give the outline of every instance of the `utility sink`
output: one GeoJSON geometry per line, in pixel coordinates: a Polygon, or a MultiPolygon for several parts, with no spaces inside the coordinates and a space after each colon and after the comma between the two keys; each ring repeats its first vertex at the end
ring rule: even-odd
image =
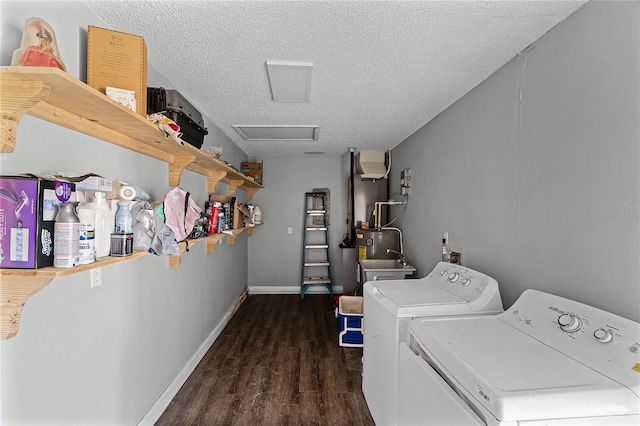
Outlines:
{"type": "Polygon", "coordinates": [[[364,259],[359,260],[362,282],[382,280],[394,280],[405,279],[408,275],[412,275],[416,269],[416,268],[409,264],[403,265],[398,259],[364,259]]]}

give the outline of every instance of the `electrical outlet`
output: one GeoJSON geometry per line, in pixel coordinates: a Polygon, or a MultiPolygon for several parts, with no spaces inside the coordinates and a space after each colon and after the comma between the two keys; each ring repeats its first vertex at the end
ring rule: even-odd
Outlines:
{"type": "Polygon", "coordinates": [[[98,286],[102,285],[102,278],[101,267],[99,267],[90,270],[91,284],[91,288],[94,288],[98,286]]]}
{"type": "Polygon", "coordinates": [[[292,235],[292,231],[293,231],[292,227],[288,227],[287,229],[287,233],[290,235],[292,235]]]}

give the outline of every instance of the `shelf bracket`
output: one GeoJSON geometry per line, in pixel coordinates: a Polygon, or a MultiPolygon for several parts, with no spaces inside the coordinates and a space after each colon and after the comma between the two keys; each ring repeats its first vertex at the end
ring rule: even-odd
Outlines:
{"type": "Polygon", "coordinates": [[[50,87],[42,81],[9,81],[2,79],[0,82],[2,97],[1,96],[0,111],[1,116],[0,125],[0,133],[1,143],[0,152],[5,153],[13,152],[15,148],[16,138],[16,128],[23,116],[35,105],[47,96],[50,92],[50,87]]]}
{"type": "Polygon", "coordinates": [[[240,229],[236,229],[232,230],[232,234],[228,234],[229,240],[229,244],[232,245],[235,243],[236,236],[243,232],[245,228],[238,228],[240,229]]]}
{"type": "Polygon", "coordinates": [[[174,156],[174,157],[172,162],[168,163],[169,169],[169,186],[179,186],[182,173],[184,169],[197,158],[194,156],[178,156],[174,156]]]}
{"type": "Polygon", "coordinates": [[[182,254],[178,255],[172,255],[168,256],[169,268],[175,269],[180,267],[182,256],[182,254]]]}
{"type": "Polygon", "coordinates": [[[226,176],[228,172],[221,170],[211,170],[207,175],[207,193],[214,193],[218,182],[226,176]]]}
{"type": "Polygon", "coordinates": [[[197,240],[186,240],[178,243],[180,254],[178,255],[169,255],[168,258],[169,268],[178,268],[181,263],[182,257],[185,251],[188,251],[191,245],[188,243],[191,241],[192,243],[197,240]]]}
{"type": "Polygon", "coordinates": [[[245,182],[242,180],[237,180],[229,179],[228,182],[229,187],[228,194],[231,196],[235,196],[235,193],[238,187],[239,187],[245,182]]]}
{"type": "Polygon", "coordinates": [[[4,340],[15,336],[18,332],[22,311],[27,300],[34,294],[52,281],[53,277],[47,277],[29,276],[31,277],[6,275],[2,277],[2,284],[0,287],[0,339],[4,340]]]}
{"type": "Polygon", "coordinates": [[[247,201],[251,201],[253,196],[258,190],[258,188],[247,188],[247,201]]]}
{"type": "Polygon", "coordinates": [[[207,241],[207,253],[212,253],[216,250],[215,249],[217,242],[220,239],[209,238],[207,241]]]}

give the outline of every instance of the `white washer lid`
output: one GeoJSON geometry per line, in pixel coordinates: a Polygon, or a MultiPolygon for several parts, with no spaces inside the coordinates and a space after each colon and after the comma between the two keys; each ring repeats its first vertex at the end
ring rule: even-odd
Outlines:
{"type": "Polygon", "coordinates": [[[467,301],[442,289],[431,284],[423,279],[417,280],[396,280],[372,282],[372,291],[379,299],[386,299],[382,304],[398,318],[403,317],[438,316],[473,313],[468,306],[467,301]]]}
{"type": "Polygon", "coordinates": [[[441,367],[447,376],[452,377],[500,421],[519,421],[541,419],[577,418],[636,414],[640,413],[640,400],[630,390],[605,376],[573,360],[492,316],[462,318],[413,320],[409,325],[409,330],[415,337],[424,351],[441,367]]]}

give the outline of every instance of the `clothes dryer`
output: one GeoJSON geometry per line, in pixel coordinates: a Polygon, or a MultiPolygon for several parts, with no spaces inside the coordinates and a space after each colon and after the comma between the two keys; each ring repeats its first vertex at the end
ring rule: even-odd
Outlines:
{"type": "Polygon", "coordinates": [[[363,351],[363,392],[373,418],[378,426],[396,425],[398,413],[398,358],[399,344],[407,340],[407,325],[415,317],[441,317],[471,315],[487,315],[504,312],[497,281],[489,276],[465,267],[444,262],[439,262],[431,273],[422,279],[371,281],[364,284],[363,319],[364,346],[363,351]]]}
{"type": "Polygon", "coordinates": [[[490,317],[434,319],[417,319],[409,323],[410,339],[400,347],[399,425],[433,424],[448,425],[640,425],[640,324],[584,304],[543,292],[527,289],[513,306],[502,314],[490,317]]]}

